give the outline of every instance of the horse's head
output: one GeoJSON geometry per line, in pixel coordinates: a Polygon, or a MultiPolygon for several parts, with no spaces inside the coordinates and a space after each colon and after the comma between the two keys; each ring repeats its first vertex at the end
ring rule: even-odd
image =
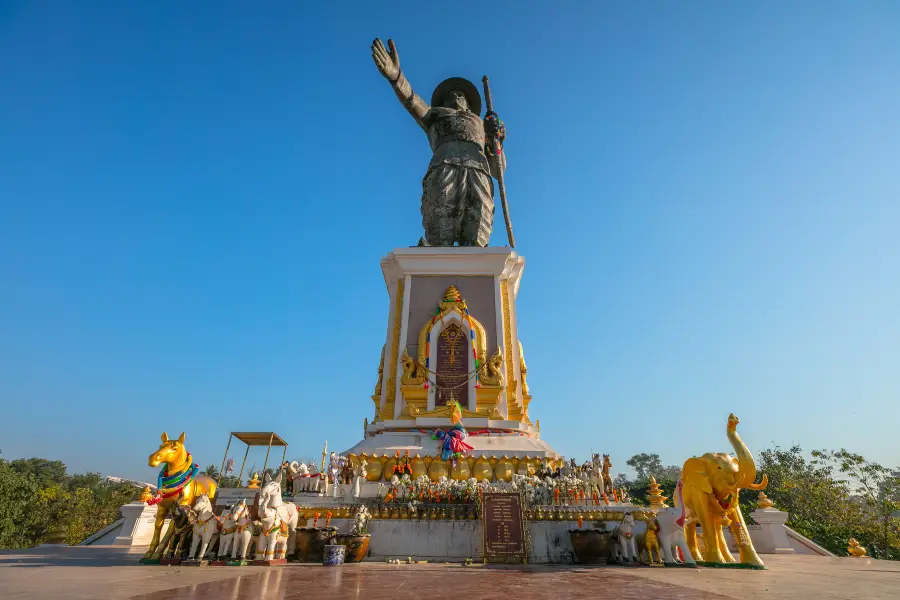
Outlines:
{"type": "Polygon", "coordinates": [[[159,449],[148,457],[148,465],[151,467],[156,467],[164,463],[168,465],[180,465],[185,461],[187,453],[184,447],[185,434],[182,432],[177,440],[170,440],[164,431],[161,437],[161,443],[159,449]]]}
{"type": "Polygon", "coordinates": [[[278,475],[273,479],[266,473],[265,482],[260,491],[260,511],[263,512],[263,506],[272,507],[280,506],[282,503],[281,499],[282,471],[279,470],[278,475]]]}
{"type": "Polygon", "coordinates": [[[231,520],[237,522],[247,514],[248,510],[246,503],[246,499],[241,499],[241,501],[233,506],[231,510],[231,520]]]}
{"type": "Polygon", "coordinates": [[[193,508],[195,512],[200,513],[212,512],[213,510],[211,502],[207,494],[203,494],[193,503],[193,508]]]}

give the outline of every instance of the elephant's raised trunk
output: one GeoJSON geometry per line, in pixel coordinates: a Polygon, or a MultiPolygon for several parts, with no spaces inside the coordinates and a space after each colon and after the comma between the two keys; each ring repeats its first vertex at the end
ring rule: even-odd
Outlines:
{"type": "Polygon", "coordinates": [[[755,490],[762,490],[766,488],[768,483],[767,475],[763,474],[761,483],[757,484],[754,483],[757,474],[755,462],[751,453],[738,434],[736,428],[739,420],[733,413],[729,415],[727,429],[727,435],[733,447],[739,462],[739,471],[736,479],[738,482],[737,487],[755,490]]]}

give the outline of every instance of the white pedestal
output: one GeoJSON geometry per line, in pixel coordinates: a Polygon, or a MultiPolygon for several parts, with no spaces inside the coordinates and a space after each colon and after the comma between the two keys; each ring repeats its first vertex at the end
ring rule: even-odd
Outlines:
{"type": "Polygon", "coordinates": [[[785,524],[790,514],[773,508],[761,509],[751,512],[750,516],[759,524],[759,530],[753,532],[752,541],[758,553],[771,554],[794,554],[795,552],[788,539],[785,524]]]}
{"type": "Polygon", "coordinates": [[[120,510],[125,520],[118,535],[114,540],[112,544],[126,546],[148,546],[152,538],[157,510],[157,506],[149,506],[139,501],[122,506],[120,510]]]}
{"type": "Polygon", "coordinates": [[[442,408],[447,396],[439,396],[434,374],[441,371],[440,336],[445,327],[458,326],[471,335],[472,351],[465,352],[463,369],[470,374],[476,371],[476,356],[482,365],[492,357],[499,356],[503,385],[484,387],[471,375],[456,397],[468,414],[463,415],[465,425],[470,431],[485,430],[483,434],[470,436],[466,441],[475,448],[471,456],[555,459],[560,457],[541,437],[536,421],[532,424],[528,411],[532,397],[527,385],[523,349],[518,337],[516,300],[525,260],[514,249],[493,247],[416,247],[395,249],[380,261],[390,301],[380,377],[373,396],[375,415],[366,428],[364,439],[341,454],[346,455],[391,456],[398,450],[425,457],[439,455],[441,444],[430,438],[433,429],[450,427],[449,413],[442,408]],[[429,371],[427,382],[421,372],[404,385],[404,352],[429,371]],[[452,285],[466,304],[442,301],[452,285]]]}

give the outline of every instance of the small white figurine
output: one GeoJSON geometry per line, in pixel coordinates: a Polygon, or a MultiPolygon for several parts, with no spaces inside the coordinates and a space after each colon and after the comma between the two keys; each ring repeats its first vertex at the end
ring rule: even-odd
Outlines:
{"type": "Polygon", "coordinates": [[[360,498],[362,482],[367,478],[367,462],[365,459],[361,459],[357,466],[353,470],[354,476],[352,498],[360,498]]]}

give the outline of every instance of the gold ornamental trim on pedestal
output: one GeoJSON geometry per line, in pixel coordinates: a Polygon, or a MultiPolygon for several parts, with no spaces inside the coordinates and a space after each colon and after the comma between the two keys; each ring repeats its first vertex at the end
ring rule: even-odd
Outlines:
{"type": "Polygon", "coordinates": [[[402,319],[404,307],[404,296],[405,280],[401,277],[397,282],[397,290],[395,296],[395,307],[392,332],[392,343],[390,369],[388,374],[387,393],[384,406],[381,412],[381,420],[392,420],[394,417],[394,411],[396,391],[397,364],[399,355],[399,347],[402,319]]]}
{"type": "Polygon", "coordinates": [[[522,392],[524,396],[530,396],[529,389],[527,383],[527,368],[526,363],[524,357],[523,347],[520,339],[518,342],[519,350],[520,369],[522,382],[522,392]]]}
{"type": "Polygon", "coordinates": [[[504,352],[506,360],[507,378],[507,409],[508,413],[507,418],[511,420],[521,420],[523,416],[517,393],[518,383],[515,377],[512,343],[509,286],[508,280],[502,280],[500,284],[502,305],[504,337],[504,352]]]}
{"type": "Polygon", "coordinates": [[[452,285],[447,289],[439,306],[440,310],[435,319],[427,321],[420,330],[418,340],[418,349],[417,356],[419,365],[424,366],[430,350],[430,345],[427,340],[429,332],[437,321],[443,321],[444,317],[453,312],[457,313],[464,324],[470,318],[476,334],[476,346],[479,360],[485,365],[487,358],[487,346],[485,330],[482,324],[472,315],[465,316],[467,307],[464,299],[458,296],[458,290],[452,285]],[[449,300],[457,296],[460,300],[449,300]]]}
{"type": "Polygon", "coordinates": [[[375,411],[374,421],[378,419],[380,411],[380,401],[382,392],[384,360],[385,356],[385,345],[383,345],[380,357],[380,360],[378,368],[377,381],[373,394],[371,397],[374,403],[375,411]]]}

